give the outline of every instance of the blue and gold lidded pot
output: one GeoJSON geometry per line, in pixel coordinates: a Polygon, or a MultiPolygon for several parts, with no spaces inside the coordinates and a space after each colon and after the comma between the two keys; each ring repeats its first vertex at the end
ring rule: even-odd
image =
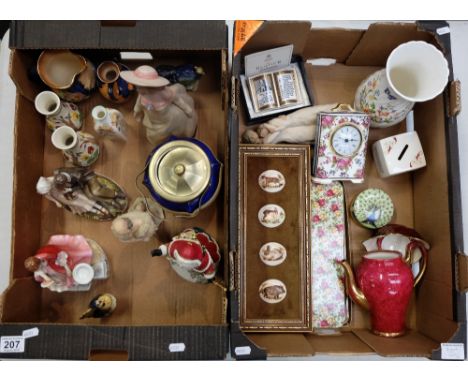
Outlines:
{"type": "Polygon", "coordinates": [[[121,63],[110,61],[104,61],[98,66],[96,74],[97,74],[99,91],[103,97],[114,103],[120,104],[126,101],[131,97],[135,90],[135,86],[127,82],[120,76],[120,72],[124,70],[129,70],[129,68],[121,63]]]}
{"type": "Polygon", "coordinates": [[[156,147],[147,159],[143,183],[149,190],[154,198],[164,209],[181,215],[194,216],[202,209],[209,205],[216,198],[221,185],[222,163],[217,159],[207,145],[194,138],[182,138],[170,137],[167,141],[156,147]]]}

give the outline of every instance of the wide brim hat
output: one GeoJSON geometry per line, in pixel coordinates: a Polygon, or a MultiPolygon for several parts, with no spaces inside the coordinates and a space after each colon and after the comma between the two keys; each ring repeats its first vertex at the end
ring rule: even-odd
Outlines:
{"type": "Polygon", "coordinates": [[[146,65],[142,65],[132,71],[131,70],[121,71],[120,76],[126,81],[137,86],[146,87],[161,87],[169,85],[170,81],[163,77],[160,77],[157,71],[153,67],[146,65]]]}

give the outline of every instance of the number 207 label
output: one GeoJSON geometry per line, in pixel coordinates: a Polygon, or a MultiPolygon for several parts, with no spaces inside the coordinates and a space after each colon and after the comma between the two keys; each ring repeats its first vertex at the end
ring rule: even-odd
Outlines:
{"type": "Polygon", "coordinates": [[[21,336],[4,336],[0,338],[0,353],[23,353],[25,350],[25,338],[21,336]]]}

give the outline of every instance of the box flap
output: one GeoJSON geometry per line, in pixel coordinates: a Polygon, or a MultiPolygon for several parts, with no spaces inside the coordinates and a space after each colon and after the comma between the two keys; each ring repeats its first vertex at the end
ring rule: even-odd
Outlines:
{"type": "Polygon", "coordinates": [[[39,335],[28,339],[24,353],[2,353],[2,358],[15,358],[30,359],[34,358],[51,359],[86,360],[93,358],[100,353],[108,359],[111,353],[127,356],[129,360],[222,360],[226,357],[228,346],[228,333],[227,326],[136,326],[132,327],[120,326],[102,326],[46,324],[1,324],[0,329],[0,335],[20,335],[24,329],[29,329],[33,326],[39,328],[39,335]],[[184,351],[174,351],[173,344],[185,344],[184,351]]]}
{"type": "Polygon", "coordinates": [[[375,352],[364,342],[352,332],[342,332],[336,335],[307,335],[306,338],[315,350],[316,354],[330,354],[330,353],[343,355],[348,354],[371,354],[375,352]]]}
{"type": "Polygon", "coordinates": [[[364,34],[364,30],[355,30],[339,28],[334,28],[332,29],[313,29],[309,32],[307,41],[303,53],[303,57],[308,59],[321,58],[334,58],[337,62],[341,63],[345,61],[356,46],[364,34]]]}
{"type": "Polygon", "coordinates": [[[131,49],[135,50],[148,49],[197,50],[227,49],[226,26],[225,21],[183,21],[156,21],[116,22],[84,21],[15,21],[11,23],[10,47],[18,49],[56,49],[60,48],[71,49],[131,49]]]}
{"type": "Polygon", "coordinates": [[[10,28],[10,48],[23,49],[67,48],[71,49],[82,48],[90,48],[99,46],[99,39],[100,21],[62,21],[58,20],[52,21],[30,21],[20,20],[18,21],[12,21],[10,28]]]}
{"type": "Polygon", "coordinates": [[[262,24],[257,31],[245,44],[241,51],[244,55],[247,54],[290,44],[294,44],[294,54],[302,54],[311,26],[310,22],[284,21],[269,21],[262,24]]]}
{"type": "Polygon", "coordinates": [[[439,344],[418,333],[413,331],[408,331],[404,336],[393,338],[387,338],[375,335],[368,330],[355,330],[354,333],[377,353],[383,356],[410,356],[415,357],[419,356],[424,357],[430,357],[433,349],[437,348],[439,344]]]}
{"type": "Polygon", "coordinates": [[[259,346],[266,349],[268,356],[272,357],[293,356],[311,356],[315,354],[315,351],[311,343],[308,342],[304,334],[280,333],[256,333],[258,334],[249,333],[248,337],[259,346]]]}
{"type": "Polygon", "coordinates": [[[352,65],[381,66],[385,66],[386,61],[388,56],[394,48],[403,43],[413,40],[422,40],[428,42],[434,38],[430,33],[418,30],[417,24],[411,23],[377,23],[369,26],[368,30],[364,32],[364,34],[356,47],[346,61],[346,65],[352,65]]]}

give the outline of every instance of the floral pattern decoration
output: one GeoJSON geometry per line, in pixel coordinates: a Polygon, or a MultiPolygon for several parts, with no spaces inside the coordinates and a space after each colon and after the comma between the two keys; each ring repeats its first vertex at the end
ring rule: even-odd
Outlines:
{"type": "Polygon", "coordinates": [[[59,111],[53,115],[47,117],[46,120],[47,127],[52,131],[61,126],[65,125],[70,127],[77,131],[82,128],[83,120],[82,115],[76,105],[72,103],[61,101],[61,105],[59,111]]]}
{"type": "Polygon", "coordinates": [[[357,91],[355,101],[355,108],[365,113],[370,115],[372,127],[388,127],[396,124],[404,120],[409,111],[411,110],[414,104],[399,97],[393,92],[386,78],[386,70],[382,69],[374,73],[361,83],[357,91]]]}
{"type": "Polygon", "coordinates": [[[350,113],[346,114],[342,113],[319,113],[320,132],[319,137],[315,151],[315,163],[313,175],[317,180],[322,179],[344,180],[355,179],[364,179],[364,173],[370,119],[368,115],[361,113],[350,113]],[[343,125],[352,125],[358,127],[360,131],[362,139],[361,146],[355,156],[349,157],[343,157],[337,154],[334,150],[331,143],[334,132],[343,125]]]}
{"type": "Polygon", "coordinates": [[[312,183],[311,190],[311,204],[312,212],[311,216],[312,222],[311,226],[312,256],[312,298],[313,314],[312,319],[314,328],[339,328],[348,322],[348,311],[346,294],[342,279],[344,275],[337,262],[346,258],[345,232],[345,215],[343,187],[338,181],[327,185],[312,183]]]}
{"type": "Polygon", "coordinates": [[[63,153],[66,160],[72,163],[77,166],[87,167],[94,163],[98,159],[100,152],[100,148],[95,139],[92,135],[87,133],[79,132],[78,135],[77,144],[73,147],[67,150],[64,150],[63,153]]]}

